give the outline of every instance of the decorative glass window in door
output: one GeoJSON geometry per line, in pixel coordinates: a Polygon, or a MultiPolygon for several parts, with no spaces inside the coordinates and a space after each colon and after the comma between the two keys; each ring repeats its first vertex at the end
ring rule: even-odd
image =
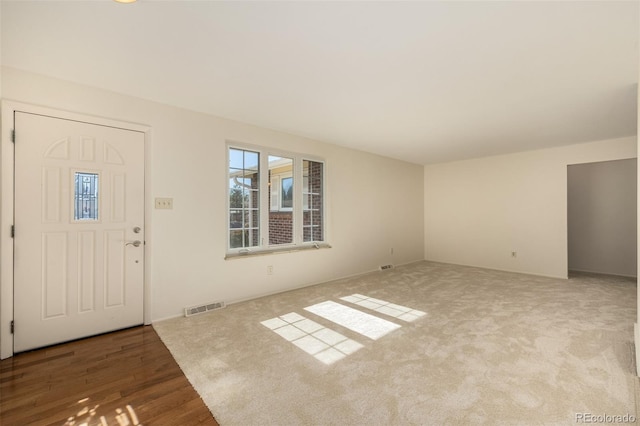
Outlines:
{"type": "Polygon", "coordinates": [[[75,172],[74,193],[74,219],[78,221],[92,220],[96,222],[99,218],[98,201],[99,175],[95,173],[75,172]]]}

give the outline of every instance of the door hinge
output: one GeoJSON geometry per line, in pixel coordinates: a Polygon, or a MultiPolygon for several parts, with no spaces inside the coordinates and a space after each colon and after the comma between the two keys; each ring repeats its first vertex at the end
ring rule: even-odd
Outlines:
{"type": "Polygon", "coordinates": [[[11,334],[14,334],[15,328],[15,324],[13,320],[12,320],[10,324],[10,330],[11,334]]]}
{"type": "Polygon", "coordinates": [[[15,225],[12,225],[11,228],[11,238],[14,238],[15,236],[15,225]]]}
{"type": "Polygon", "coordinates": [[[14,144],[15,142],[15,129],[12,129],[11,132],[11,140],[14,144]]]}

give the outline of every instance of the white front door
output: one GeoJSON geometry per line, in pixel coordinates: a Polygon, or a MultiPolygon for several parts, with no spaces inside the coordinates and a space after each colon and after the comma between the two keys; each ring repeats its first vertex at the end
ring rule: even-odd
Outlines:
{"type": "Polygon", "coordinates": [[[18,352],[128,327],[143,324],[144,218],[144,133],[129,130],[16,111],[15,116],[15,226],[14,249],[14,351],[18,352]]]}

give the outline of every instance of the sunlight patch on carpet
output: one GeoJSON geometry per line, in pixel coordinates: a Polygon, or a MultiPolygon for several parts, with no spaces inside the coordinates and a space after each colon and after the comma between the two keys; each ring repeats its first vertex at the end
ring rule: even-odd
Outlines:
{"type": "Polygon", "coordinates": [[[363,345],[300,315],[293,312],[288,314],[261,322],[261,324],[268,328],[325,364],[329,365],[355,352],[363,347],[363,345]]]}
{"type": "Polygon", "coordinates": [[[425,312],[399,305],[386,301],[369,297],[364,295],[356,294],[349,296],[341,297],[340,299],[378,312],[387,315],[409,322],[412,322],[427,314],[425,312]]]}
{"type": "Polygon", "coordinates": [[[401,328],[400,325],[346,306],[332,301],[327,301],[304,308],[306,310],[310,312],[335,323],[372,339],[376,340],[396,329],[401,328]]]}

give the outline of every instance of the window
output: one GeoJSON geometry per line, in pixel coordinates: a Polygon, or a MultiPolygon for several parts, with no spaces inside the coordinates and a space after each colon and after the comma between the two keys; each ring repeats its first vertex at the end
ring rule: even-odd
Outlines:
{"type": "Polygon", "coordinates": [[[229,248],[244,248],[258,246],[259,238],[259,217],[259,153],[250,151],[237,149],[229,149],[229,248]]]}
{"type": "Polygon", "coordinates": [[[317,247],[317,243],[324,242],[324,163],[301,155],[289,153],[272,153],[266,149],[232,146],[228,147],[228,254],[245,254],[249,252],[275,251],[279,249],[289,249],[302,248],[306,246],[317,247]]]}
{"type": "Polygon", "coordinates": [[[293,209],[293,178],[291,177],[281,178],[281,187],[280,185],[281,198],[280,209],[293,209]]]}
{"type": "Polygon", "coordinates": [[[293,191],[293,166],[295,161],[291,158],[268,155],[269,179],[270,208],[269,217],[269,245],[290,244],[294,243],[294,238],[293,191]]]}
{"type": "Polygon", "coordinates": [[[74,187],[74,220],[79,221],[98,221],[98,191],[99,175],[95,173],[75,172],[74,187]]]}
{"type": "Polygon", "coordinates": [[[323,241],[323,163],[307,160],[303,160],[303,241],[323,241]]]}

